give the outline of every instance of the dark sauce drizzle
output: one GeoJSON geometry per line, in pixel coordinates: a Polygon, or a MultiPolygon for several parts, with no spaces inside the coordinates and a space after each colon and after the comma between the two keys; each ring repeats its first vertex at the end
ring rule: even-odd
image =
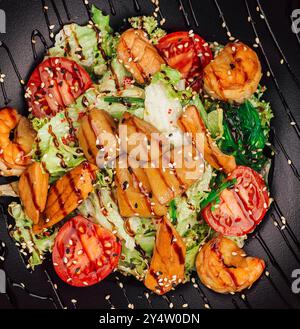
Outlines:
{"type": "Polygon", "coordinates": [[[300,259],[299,257],[293,248],[288,239],[285,233],[285,231],[284,226],[280,225],[280,223],[275,217],[273,213],[271,213],[271,218],[273,219],[274,225],[278,230],[280,234],[284,240],[287,246],[295,258],[298,262],[300,265],[300,259]]]}
{"type": "Polygon", "coordinates": [[[67,18],[69,22],[71,19],[71,15],[65,0],[62,0],[62,2],[67,18]]]}
{"type": "Polygon", "coordinates": [[[265,276],[275,291],[278,295],[288,308],[292,309],[293,307],[285,298],[280,291],[277,286],[274,282],[270,275],[270,273],[266,274],[265,275],[265,276]]]}
{"type": "Polygon", "coordinates": [[[52,290],[58,303],[58,305],[60,309],[64,309],[65,307],[63,302],[56,288],[55,289],[55,285],[52,280],[50,275],[49,274],[47,270],[44,270],[45,275],[47,279],[48,284],[49,283],[52,290]]]}
{"type": "MultiPolygon", "coordinates": [[[[11,101],[8,96],[6,90],[4,81],[2,82],[0,82],[0,86],[2,93],[4,101],[5,106],[9,104],[11,101]]],[[[0,70],[0,76],[2,73],[1,68],[0,70]]]]}
{"type": "Polygon", "coordinates": [[[197,27],[199,27],[199,23],[196,16],[193,6],[192,1],[190,0],[188,0],[189,7],[192,14],[193,19],[196,26],[197,27]]]}
{"type": "Polygon", "coordinates": [[[245,305],[248,309],[252,309],[252,307],[248,300],[247,296],[243,293],[240,293],[239,296],[241,300],[245,305]]]}
{"type": "MultiPolygon", "coordinates": [[[[271,76],[275,85],[278,94],[284,107],[286,113],[290,121],[290,122],[298,137],[300,140],[300,131],[298,123],[297,123],[291,110],[282,91],[279,86],[279,84],[271,66],[261,41],[260,40],[259,45],[259,46],[263,55],[265,62],[267,65],[271,76]]],[[[248,16],[250,17],[250,23],[252,27],[255,37],[259,39],[259,37],[249,6],[247,0],[244,0],[248,16]]]]}
{"type": "MultiPolygon", "coordinates": [[[[8,277],[6,273],[6,290],[5,294],[9,302],[14,308],[18,308],[18,304],[15,295],[13,291],[13,288],[17,288],[21,289],[28,295],[36,299],[47,301],[51,302],[54,308],[58,308],[57,304],[51,296],[45,296],[39,295],[27,289],[24,284],[14,282],[8,277]]],[[[2,241],[0,239],[0,256],[4,258],[2,259],[5,259],[7,248],[6,244],[2,241]]],[[[1,212],[4,217],[7,224],[7,217],[2,205],[1,206],[1,212]]],[[[0,269],[4,270],[3,269],[3,266],[4,260],[2,262],[0,259],[0,269]]],[[[20,255],[22,261],[24,262],[24,258],[20,255]]]]}
{"type": "Polygon", "coordinates": [[[209,301],[202,288],[201,289],[201,284],[199,279],[198,277],[194,277],[195,281],[195,282],[194,286],[197,291],[202,299],[205,305],[206,304],[209,307],[206,307],[211,309],[212,307],[209,301]]]}
{"type": "MultiPolygon", "coordinates": [[[[288,223],[289,222],[285,222],[286,229],[294,243],[300,251],[300,243],[298,239],[292,230],[288,223]]],[[[285,219],[285,218],[276,200],[274,200],[272,204],[277,214],[281,220],[285,219]]]]}
{"type": "Polygon", "coordinates": [[[24,88],[25,83],[20,73],[13,57],[8,47],[4,42],[0,41],[0,48],[6,49],[5,50],[9,58],[14,70],[17,77],[21,86],[24,88]]]}
{"type": "Polygon", "coordinates": [[[124,287],[124,283],[119,280],[121,279],[117,276],[115,276],[116,282],[119,287],[121,290],[123,294],[123,295],[125,298],[128,305],[132,303],[131,302],[128,296],[125,288],[124,287]]]}
{"type": "Polygon", "coordinates": [[[236,309],[240,309],[240,308],[237,302],[233,297],[232,300],[231,299],[233,305],[235,308],[236,309]]]}
{"type": "Polygon", "coordinates": [[[59,11],[54,0],[50,0],[52,6],[56,16],[58,20],[60,26],[62,26],[64,24],[59,12],[59,11]]]}
{"type": "Polygon", "coordinates": [[[257,5],[260,11],[264,18],[265,23],[268,29],[272,39],[281,56],[285,63],[288,70],[296,84],[299,89],[300,89],[300,82],[298,78],[294,72],[293,71],[282,49],[279,44],[273,31],[270,25],[266,15],[261,5],[260,0],[257,0],[257,5]]]}
{"type": "Polygon", "coordinates": [[[34,60],[38,59],[37,58],[36,43],[36,37],[38,37],[43,45],[44,47],[44,53],[46,53],[49,48],[45,39],[41,32],[37,29],[35,29],[32,31],[31,38],[32,49],[34,60]]]}
{"type": "Polygon", "coordinates": [[[135,10],[139,12],[141,9],[140,5],[138,1],[139,0],[133,0],[135,10]]]}
{"type": "Polygon", "coordinates": [[[225,17],[221,8],[217,0],[214,0],[214,2],[218,11],[220,19],[222,20],[223,26],[226,30],[227,34],[227,36],[231,35],[231,33],[228,27],[226,22],[225,17]]]}
{"type": "Polygon", "coordinates": [[[284,272],[283,269],[282,269],[269,248],[266,243],[261,236],[259,232],[257,232],[254,236],[257,240],[261,246],[264,250],[268,257],[271,263],[274,267],[280,274],[284,280],[286,284],[290,287],[291,283],[289,278],[288,277],[284,272]]]}
{"type": "Polygon", "coordinates": [[[179,9],[182,13],[186,24],[189,28],[191,26],[187,11],[186,10],[183,4],[182,0],[178,0],[179,4],[179,9]]]}
{"type": "Polygon", "coordinates": [[[280,140],[276,133],[274,128],[272,126],[271,128],[273,132],[273,135],[275,140],[278,145],[284,156],[288,162],[291,161],[289,165],[291,168],[294,174],[299,181],[300,181],[300,175],[297,169],[294,164],[291,160],[286,150],[280,140]]]}
{"type": "Polygon", "coordinates": [[[152,309],[153,307],[152,302],[150,297],[152,294],[152,293],[148,291],[144,291],[144,292],[143,294],[147,301],[150,308],[152,309]]]}
{"type": "Polygon", "coordinates": [[[116,15],[116,12],[113,1],[112,0],[108,0],[109,5],[110,9],[112,15],[116,15]]]}

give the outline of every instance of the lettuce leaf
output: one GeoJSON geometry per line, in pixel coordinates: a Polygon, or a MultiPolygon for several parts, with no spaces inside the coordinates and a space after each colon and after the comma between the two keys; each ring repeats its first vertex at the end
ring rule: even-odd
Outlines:
{"type": "Polygon", "coordinates": [[[55,38],[55,43],[53,47],[49,49],[48,55],[51,57],[67,57],[73,59],[81,65],[93,76],[101,76],[108,70],[107,60],[115,54],[118,37],[113,36],[113,31],[109,24],[109,16],[103,15],[102,11],[93,5],[91,9],[91,13],[92,19],[95,24],[95,28],[92,28],[90,24],[85,26],[81,26],[77,24],[73,23],[62,26],[64,27],[58,33],[55,38]]]}
{"type": "Polygon", "coordinates": [[[43,233],[38,235],[35,235],[32,230],[33,222],[26,215],[21,205],[13,201],[8,207],[8,211],[10,215],[14,218],[15,222],[14,226],[10,233],[12,237],[17,243],[20,246],[22,255],[29,254],[28,263],[28,267],[33,269],[39,265],[43,263],[44,257],[47,252],[51,252],[53,247],[55,238],[57,234],[58,230],[56,228],[52,232],[47,230],[47,234],[43,233]]]}
{"type": "Polygon", "coordinates": [[[89,197],[77,208],[80,214],[87,218],[89,218],[96,223],[99,224],[112,232],[116,230],[116,235],[124,242],[126,247],[130,250],[134,249],[135,245],[135,239],[128,234],[125,229],[125,224],[123,218],[120,216],[118,208],[111,196],[111,192],[108,190],[99,186],[95,186],[94,191],[90,193],[89,197]]]}
{"type": "Polygon", "coordinates": [[[117,267],[120,272],[125,275],[130,275],[134,276],[137,280],[142,281],[145,279],[146,274],[149,267],[150,261],[147,257],[145,257],[143,253],[136,249],[128,249],[123,242],[122,245],[122,251],[121,256],[119,260],[118,267],[117,267]]]}
{"type": "Polygon", "coordinates": [[[57,113],[53,118],[47,120],[34,118],[33,121],[33,125],[37,131],[37,140],[39,141],[34,148],[36,160],[43,162],[51,177],[51,182],[62,176],[66,171],[79,165],[84,159],[83,155],[76,144],[74,138],[70,133],[70,125],[69,120],[72,120],[72,125],[75,130],[79,127],[78,119],[81,114],[84,113],[82,108],[80,109],[70,107],[64,112],[57,113]]]}
{"type": "MultiPolygon", "coordinates": [[[[114,96],[115,92],[102,92],[103,85],[102,84],[98,85],[95,85],[78,98],[75,103],[68,107],[80,112],[84,107],[85,109],[92,108],[96,108],[106,110],[113,118],[120,119],[124,112],[128,111],[141,118],[143,118],[144,114],[144,107],[139,105],[129,107],[124,104],[120,103],[111,103],[104,101],[105,97],[114,96]]],[[[133,86],[132,88],[126,89],[120,92],[119,96],[130,97],[144,98],[144,90],[138,87],[133,86]]]]}

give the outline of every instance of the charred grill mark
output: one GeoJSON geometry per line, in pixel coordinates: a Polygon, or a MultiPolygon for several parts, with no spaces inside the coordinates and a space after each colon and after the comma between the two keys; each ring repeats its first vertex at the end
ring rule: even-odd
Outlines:
{"type": "Polygon", "coordinates": [[[144,199],[146,202],[148,208],[151,214],[153,214],[155,213],[154,208],[152,205],[152,203],[148,193],[145,190],[142,185],[142,183],[138,178],[136,174],[135,174],[133,170],[131,174],[133,178],[137,183],[139,190],[144,197],[144,199]]]}
{"type": "MultiPolygon", "coordinates": [[[[136,67],[142,76],[143,79],[146,80],[147,80],[148,76],[146,72],[145,72],[143,68],[140,64],[139,62],[141,61],[144,55],[144,54],[141,56],[139,56],[139,60],[137,61],[132,61],[131,64],[136,66],[136,67]]],[[[127,51],[130,58],[134,57],[133,56],[132,52],[125,40],[125,38],[121,38],[120,41],[121,42],[122,42],[124,47],[127,51]]],[[[134,45],[135,41],[134,40],[132,48],[134,47],[134,45]]]]}
{"type": "Polygon", "coordinates": [[[185,258],[181,248],[180,247],[178,241],[174,239],[173,230],[172,232],[172,227],[168,224],[166,222],[166,228],[170,237],[171,243],[171,245],[174,249],[175,253],[177,256],[181,265],[185,263],[185,258]]]}
{"type": "Polygon", "coordinates": [[[28,185],[30,189],[31,194],[33,203],[36,210],[38,210],[40,212],[42,211],[39,205],[38,204],[36,197],[36,192],[33,186],[33,182],[31,180],[30,175],[28,171],[25,172],[25,177],[28,185]]]}
{"type": "Polygon", "coordinates": [[[63,217],[66,217],[68,214],[65,209],[64,205],[65,203],[63,199],[62,200],[62,195],[60,193],[55,183],[51,188],[56,197],[56,198],[58,202],[60,210],[59,208],[59,210],[63,213],[63,217]]]}

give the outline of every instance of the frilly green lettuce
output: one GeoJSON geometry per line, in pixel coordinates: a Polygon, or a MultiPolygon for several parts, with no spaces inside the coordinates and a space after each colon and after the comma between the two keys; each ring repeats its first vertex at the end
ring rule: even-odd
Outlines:
{"type": "Polygon", "coordinates": [[[78,119],[84,109],[79,109],[70,107],[70,108],[66,110],[68,118],[66,116],[66,112],[57,113],[53,118],[47,120],[35,118],[32,120],[34,128],[37,129],[37,138],[38,142],[35,146],[36,155],[35,156],[37,160],[43,162],[51,177],[52,182],[64,174],[67,170],[75,167],[81,163],[84,159],[83,155],[76,144],[73,137],[70,134],[70,125],[68,120],[72,120],[72,124],[75,131],[79,126],[78,119]],[[49,128],[52,128],[53,133],[50,132],[49,128]]]}
{"type": "Polygon", "coordinates": [[[186,193],[186,196],[177,197],[174,201],[176,209],[176,223],[175,227],[177,231],[181,236],[186,246],[186,250],[185,269],[186,279],[189,279],[190,274],[195,266],[195,261],[200,245],[207,239],[208,239],[212,231],[209,226],[198,218],[200,211],[200,204],[207,196],[209,192],[209,187],[212,176],[212,169],[210,165],[206,164],[203,177],[189,188],[186,193]]]}
{"type": "Polygon", "coordinates": [[[101,10],[92,5],[91,12],[92,19],[95,24],[93,29],[90,24],[86,26],[81,26],[75,23],[64,25],[61,31],[56,35],[54,47],[50,48],[48,54],[51,57],[68,57],[74,60],[84,67],[91,75],[101,76],[105,73],[108,67],[107,66],[106,60],[114,55],[118,38],[113,35],[113,32],[109,24],[109,17],[102,14],[101,10]],[[101,50],[101,47],[106,55],[104,56],[101,50]]]}
{"type": "Polygon", "coordinates": [[[135,17],[129,18],[129,22],[134,29],[143,29],[148,35],[153,44],[157,44],[160,39],[164,36],[166,35],[166,31],[165,31],[159,27],[158,28],[158,23],[156,18],[152,16],[138,16],[140,17],[135,17]]]}
{"type": "Polygon", "coordinates": [[[134,249],[135,245],[135,239],[126,232],[125,225],[123,218],[120,216],[117,205],[116,205],[111,196],[111,192],[105,188],[101,188],[100,186],[95,186],[94,191],[90,193],[89,197],[77,208],[80,214],[87,218],[89,218],[96,223],[104,227],[112,232],[114,231],[119,238],[124,241],[125,246],[130,250],[134,249]]]}
{"type": "MultiPolygon", "coordinates": [[[[104,98],[115,94],[111,91],[105,92],[101,91],[103,86],[102,84],[98,85],[95,85],[78,98],[75,103],[68,107],[78,111],[83,109],[94,108],[102,109],[108,112],[111,116],[115,118],[120,119],[124,112],[128,111],[141,118],[143,118],[144,114],[144,107],[140,106],[135,106],[129,107],[124,104],[120,103],[110,103],[105,101],[104,98]]],[[[125,89],[121,91],[119,96],[127,97],[131,97],[144,98],[144,90],[138,87],[133,86],[132,88],[125,89]]]]}
{"type": "Polygon", "coordinates": [[[8,211],[10,215],[14,218],[15,224],[13,228],[10,233],[12,237],[20,247],[22,254],[26,253],[30,255],[28,259],[28,266],[33,269],[42,263],[45,255],[47,252],[51,252],[53,247],[55,238],[58,230],[56,228],[53,232],[47,231],[48,234],[42,233],[38,235],[35,235],[32,230],[32,222],[26,215],[21,205],[13,201],[8,207],[8,211]]]}

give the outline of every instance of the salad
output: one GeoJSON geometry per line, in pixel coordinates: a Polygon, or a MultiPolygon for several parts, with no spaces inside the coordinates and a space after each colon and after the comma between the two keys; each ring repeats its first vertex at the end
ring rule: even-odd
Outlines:
{"type": "Polygon", "coordinates": [[[266,265],[261,258],[247,256],[243,248],[247,235],[254,231],[265,216],[271,202],[267,184],[271,160],[268,156],[270,121],[273,116],[269,103],[262,99],[265,88],[260,85],[262,73],[259,59],[254,50],[239,40],[225,45],[206,41],[192,31],[167,32],[161,28],[155,18],[143,16],[130,18],[128,30],[116,32],[110,26],[110,18],[96,7],[91,6],[91,22],[84,26],[73,23],[66,25],[57,33],[54,44],[43,60],[33,71],[28,81],[25,96],[28,107],[28,117],[21,116],[16,109],[6,107],[0,110],[0,164],[1,176],[19,176],[18,182],[0,186],[1,195],[19,197],[7,207],[14,221],[10,233],[26,259],[27,267],[33,270],[51,255],[55,271],[60,279],[73,286],[84,287],[97,284],[114,271],[133,276],[156,294],[162,295],[189,281],[195,270],[204,285],[219,293],[233,293],[251,287],[264,271],[266,265]]]}

